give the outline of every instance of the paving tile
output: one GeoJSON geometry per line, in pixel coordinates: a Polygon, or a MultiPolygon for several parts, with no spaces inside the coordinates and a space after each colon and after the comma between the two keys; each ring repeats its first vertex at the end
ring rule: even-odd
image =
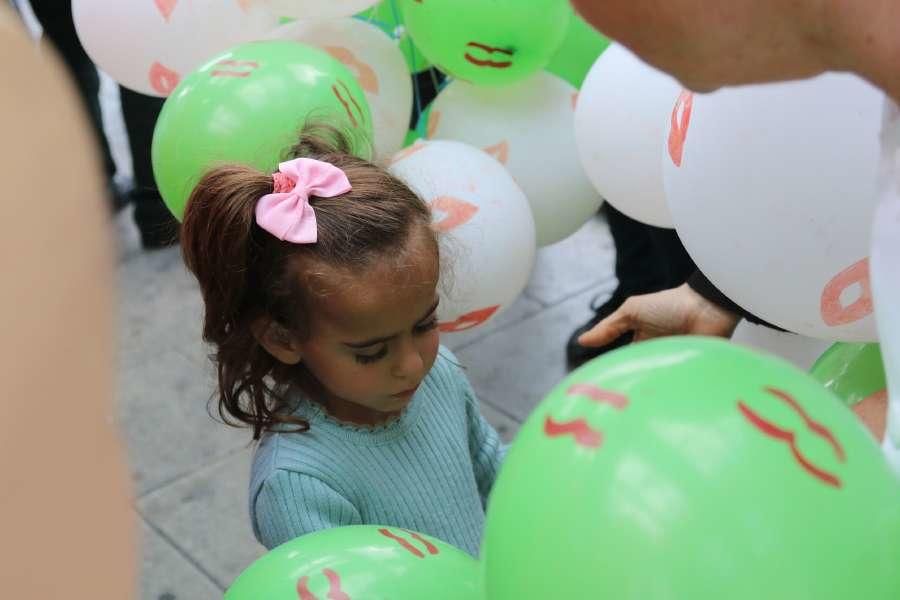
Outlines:
{"type": "Polygon", "coordinates": [[[526,295],[537,300],[546,306],[551,306],[585,290],[603,284],[611,290],[616,284],[614,274],[615,251],[606,221],[600,216],[595,216],[573,235],[555,244],[539,249],[534,270],[530,281],[525,291],[526,295]]]}
{"type": "Polygon", "coordinates": [[[139,500],[138,509],[147,520],[171,539],[224,589],[247,567],[266,550],[256,542],[250,526],[247,498],[251,451],[248,446],[192,474],[152,493],[139,500]]]}
{"type": "Polygon", "coordinates": [[[249,436],[247,431],[228,427],[214,420],[208,412],[208,401],[214,389],[214,383],[210,369],[201,363],[202,357],[193,357],[174,351],[165,351],[154,358],[127,368],[119,374],[119,420],[125,435],[129,459],[138,494],[141,495],[173,479],[196,470],[247,443],[249,436]]]}
{"type": "Polygon", "coordinates": [[[223,590],[213,582],[175,548],[171,543],[142,521],[140,526],[141,538],[141,554],[139,590],[141,600],[221,600],[223,590]]]}

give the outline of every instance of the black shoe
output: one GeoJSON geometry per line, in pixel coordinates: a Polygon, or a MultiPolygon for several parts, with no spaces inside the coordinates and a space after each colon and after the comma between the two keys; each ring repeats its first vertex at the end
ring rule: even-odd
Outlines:
{"type": "Polygon", "coordinates": [[[598,298],[594,299],[591,304],[591,309],[595,313],[588,321],[579,327],[571,334],[566,347],[566,356],[568,368],[571,370],[600,355],[631,343],[633,336],[632,332],[625,333],[611,342],[601,347],[585,347],[580,345],[577,340],[584,333],[593,328],[596,324],[616,311],[630,295],[621,292],[618,287],[611,297],[599,307],[595,305],[598,298]]]}

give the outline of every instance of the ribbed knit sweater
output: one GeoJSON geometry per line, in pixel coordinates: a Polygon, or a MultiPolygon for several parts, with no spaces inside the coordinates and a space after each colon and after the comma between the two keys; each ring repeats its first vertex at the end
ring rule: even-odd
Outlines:
{"type": "Polygon", "coordinates": [[[429,534],[477,556],[482,534],[487,498],[506,450],[494,429],[482,418],[474,392],[452,353],[442,347],[435,363],[400,416],[382,427],[368,428],[337,422],[313,402],[301,399],[296,414],[311,423],[309,431],[302,433],[266,433],[256,451],[251,472],[250,511],[254,534],[269,549],[298,536],[326,528],[357,524],[376,524],[398,527],[429,534]]]}

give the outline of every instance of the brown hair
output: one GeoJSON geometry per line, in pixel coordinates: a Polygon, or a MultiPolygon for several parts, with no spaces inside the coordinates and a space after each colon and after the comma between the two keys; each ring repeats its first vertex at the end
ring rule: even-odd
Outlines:
{"type": "Polygon", "coordinates": [[[353,190],[333,198],[310,197],[317,216],[318,242],[301,246],[279,240],[259,227],[255,221],[255,206],[260,197],[273,191],[273,176],[245,166],[232,165],[215,168],[204,175],[188,199],[181,230],[183,260],[199,281],[205,305],[203,339],[212,344],[218,379],[218,412],[227,424],[251,426],[254,439],[278,424],[291,424],[299,431],[308,430],[308,422],[290,415],[292,409],[283,392],[292,381],[308,386],[314,383],[304,367],[284,365],[271,356],[253,336],[253,323],[264,317],[302,340],[308,334],[311,293],[303,275],[312,265],[330,265],[355,272],[387,256],[397,256],[397,248],[405,248],[413,232],[422,232],[432,241],[436,258],[439,249],[430,225],[430,209],[408,186],[382,168],[352,155],[349,137],[328,125],[308,124],[289,153],[289,158],[306,157],[328,162],[345,171],[353,190]]]}

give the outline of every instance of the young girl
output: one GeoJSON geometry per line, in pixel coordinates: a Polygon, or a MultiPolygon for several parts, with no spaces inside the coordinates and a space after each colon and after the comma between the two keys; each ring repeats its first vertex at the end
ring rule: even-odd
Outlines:
{"type": "Polygon", "coordinates": [[[496,431],[481,417],[473,390],[449,351],[439,346],[437,326],[439,251],[428,206],[404,184],[383,169],[351,155],[346,137],[328,127],[308,127],[292,150],[295,159],[282,163],[274,176],[241,166],[220,167],[206,174],[191,194],[183,220],[182,243],[185,262],[199,281],[205,304],[204,338],[214,346],[218,378],[219,413],[229,422],[251,426],[254,439],[259,439],[251,473],[250,510],[254,533],[268,549],[300,535],[325,528],[356,524],[381,524],[427,533],[477,555],[482,532],[485,504],[504,452],[496,431]]]}

